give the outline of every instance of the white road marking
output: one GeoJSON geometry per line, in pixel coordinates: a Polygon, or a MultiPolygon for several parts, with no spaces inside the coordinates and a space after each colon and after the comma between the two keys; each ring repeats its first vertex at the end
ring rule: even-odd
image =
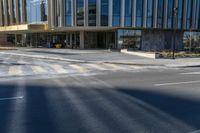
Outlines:
{"type": "Polygon", "coordinates": [[[187,73],[179,73],[182,75],[200,75],[200,72],[189,72],[187,73]]]}
{"type": "Polygon", "coordinates": [[[117,69],[124,69],[118,65],[112,64],[103,64],[111,68],[119,70],[117,69]]]}
{"type": "Polygon", "coordinates": [[[23,73],[20,66],[13,66],[9,67],[9,69],[8,74],[11,75],[21,75],[23,73]]]}
{"type": "Polygon", "coordinates": [[[51,65],[52,68],[58,73],[67,73],[69,72],[60,65],[58,65],[54,64],[56,65],[51,65]]]}
{"type": "Polygon", "coordinates": [[[107,69],[102,66],[103,65],[91,64],[87,64],[88,66],[99,70],[105,70],[107,69]]]}
{"type": "Polygon", "coordinates": [[[39,73],[46,73],[47,71],[43,68],[40,66],[31,66],[31,70],[32,69],[34,73],[38,74],[39,73]]]}
{"type": "Polygon", "coordinates": [[[20,97],[16,97],[4,98],[0,98],[0,101],[12,100],[23,99],[25,97],[21,96],[20,97]]]}
{"type": "Polygon", "coordinates": [[[169,86],[176,85],[187,84],[200,83],[200,79],[199,81],[193,81],[179,82],[166,83],[158,84],[154,84],[154,86],[169,86]]]}
{"type": "Polygon", "coordinates": [[[75,65],[70,65],[68,66],[79,71],[80,72],[87,72],[89,70],[87,69],[82,67],[74,64],[75,65]]]}

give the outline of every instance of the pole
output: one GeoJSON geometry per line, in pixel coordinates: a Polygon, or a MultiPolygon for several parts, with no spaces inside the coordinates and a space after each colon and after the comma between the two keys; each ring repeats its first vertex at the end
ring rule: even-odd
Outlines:
{"type": "Polygon", "coordinates": [[[175,59],[175,51],[176,39],[176,35],[177,21],[177,16],[178,8],[177,7],[173,9],[174,19],[174,26],[173,39],[173,48],[172,52],[173,50],[172,59],[175,59]]]}

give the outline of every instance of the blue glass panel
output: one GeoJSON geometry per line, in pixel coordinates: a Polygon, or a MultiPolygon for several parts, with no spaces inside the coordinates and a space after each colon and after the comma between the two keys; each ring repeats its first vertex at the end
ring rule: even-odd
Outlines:
{"type": "Polygon", "coordinates": [[[182,28],[182,24],[183,10],[183,0],[178,0],[178,28],[181,29],[182,28]]]}
{"type": "Polygon", "coordinates": [[[77,12],[77,26],[84,26],[84,1],[82,0],[77,0],[77,10],[76,8],[77,12]]]}
{"type": "Polygon", "coordinates": [[[65,14],[66,18],[65,25],[68,26],[72,26],[72,10],[71,6],[72,8],[71,4],[72,0],[65,0],[65,5],[66,3],[65,8],[65,14]]]}
{"type": "Polygon", "coordinates": [[[151,28],[153,24],[153,0],[148,0],[147,3],[147,27],[151,28]]]}
{"type": "Polygon", "coordinates": [[[120,3],[121,3],[120,0],[113,0],[113,26],[120,26],[120,8],[121,10],[120,6],[121,8],[120,3]]]}
{"type": "Polygon", "coordinates": [[[108,26],[108,12],[109,4],[109,0],[101,0],[101,26],[108,26]]]}
{"type": "Polygon", "coordinates": [[[125,3],[125,26],[130,27],[132,24],[132,0],[126,0],[125,3]]]}
{"type": "Polygon", "coordinates": [[[172,24],[173,14],[173,0],[168,0],[168,6],[167,19],[167,26],[168,28],[172,28],[172,24]]]}
{"type": "Polygon", "coordinates": [[[157,26],[158,28],[162,28],[163,26],[163,16],[164,4],[164,0],[158,0],[158,5],[157,9],[158,11],[157,18],[158,16],[157,21],[157,26]]]}
{"type": "Polygon", "coordinates": [[[96,0],[88,0],[88,25],[91,26],[96,26],[96,0]]]}
{"type": "Polygon", "coordinates": [[[188,0],[188,4],[187,17],[187,29],[190,29],[191,27],[192,11],[192,0],[188,0]]]}
{"type": "Polygon", "coordinates": [[[136,25],[137,27],[141,27],[142,25],[142,18],[143,14],[142,16],[143,12],[143,8],[141,7],[143,7],[142,0],[137,0],[136,3],[136,25]]]}

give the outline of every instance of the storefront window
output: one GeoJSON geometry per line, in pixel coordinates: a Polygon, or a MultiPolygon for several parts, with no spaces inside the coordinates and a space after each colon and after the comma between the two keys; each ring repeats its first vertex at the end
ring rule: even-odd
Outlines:
{"type": "Polygon", "coordinates": [[[135,50],[136,50],[140,49],[141,39],[141,30],[129,30],[122,29],[118,30],[118,48],[131,48],[135,50]]]}

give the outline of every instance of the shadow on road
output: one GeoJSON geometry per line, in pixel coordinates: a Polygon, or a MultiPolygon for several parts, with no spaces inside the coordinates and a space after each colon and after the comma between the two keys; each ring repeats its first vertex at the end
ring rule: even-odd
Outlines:
{"type": "MultiPolygon", "coordinates": [[[[180,133],[192,131],[200,128],[200,101],[189,100],[157,92],[149,91],[139,88],[117,88],[113,89],[105,87],[87,87],[89,88],[74,86],[70,86],[62,87],[54,85],[44,86],[46,85],[26,85],[24,90],[25,96],[23,100],[24,108],[15,110],[12,106],[15,101],[16,100],[0,101],[0,132],[5,133],[9,129],[11,125],[16,124],[16,129],[20,128],[24,128],[26,133],[56,133],[71,132],[69,133],[96,132],[102,133],[104,132],[123,133],[127,132],[144,133],[180,133]],[[20,112],[23,114],[23,117],[17,121],[11,121],[13,114],[16,114],[20,112]]],[[[0,85],[0,98],[16,96],[16,85],[0,85]]],[[[17,129],[15,133],[18,133],[17,129]]]]}

